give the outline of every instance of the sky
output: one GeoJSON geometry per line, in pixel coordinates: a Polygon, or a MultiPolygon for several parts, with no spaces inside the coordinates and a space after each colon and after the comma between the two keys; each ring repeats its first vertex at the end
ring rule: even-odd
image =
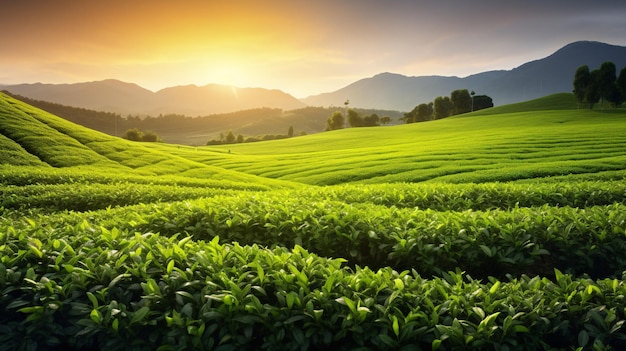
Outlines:
{"type": "Polygon", "coordinates": [[[571,42],[588,39],[626,47],[626,1],[622,0],[472,0],[203,0],[0,0],[0,84],[41,83],[71,83],[113,79],[134,83],[154,91],[170,86],[218,84],[279,89],[299,98],[337,90],[358,80],[386,72],[413,76],[436,75],[461,77],[490,70],[511,69],[530,61],[545,57],[571,42]]]}

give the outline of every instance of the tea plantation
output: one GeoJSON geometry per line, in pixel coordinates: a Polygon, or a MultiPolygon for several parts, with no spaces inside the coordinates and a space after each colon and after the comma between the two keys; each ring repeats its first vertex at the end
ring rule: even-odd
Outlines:
{"type": "Polygon", "coordinates": [[[356,128],[261,143],[198,147],[130,142],[85,129],[0,93],[0,336],[0,350],[531,350],[626,350],[626,125],[626,109],[578,110],[570,93],[426,123],[390,127],[356,128]]]}

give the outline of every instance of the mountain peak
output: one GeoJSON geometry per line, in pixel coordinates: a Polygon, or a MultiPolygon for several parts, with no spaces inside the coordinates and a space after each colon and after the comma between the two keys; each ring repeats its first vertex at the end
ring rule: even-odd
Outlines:
{"type": "Polygon", "coordinates": [[[340,106],[347,97],[356,106],[366,108],[379,108],[392,110],[409,111],[418,104],[432,102],[437,96],[447,96],[456,89],[466,89],[474,91],[478,94],[491,96],[495,104],[499,105],[523,101],[545,96],[554,93],[571,92],[573,78],[577,68],[586,64],[592,69],[599,67],[603,62],[612,61],[619,68],[626,66],[626,47],[591,41],[577,41],[566,45],[547,57],[526,63],[511,70],[495,70],[474,74],[463,78],[432,75],[412,77],[386,72],[356,82],[334,92],[308,97],[302,101],[315,106],[340,106]]]}

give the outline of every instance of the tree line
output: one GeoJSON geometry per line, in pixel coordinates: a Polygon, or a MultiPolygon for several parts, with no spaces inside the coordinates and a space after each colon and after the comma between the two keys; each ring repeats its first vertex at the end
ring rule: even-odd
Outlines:
{"type": "MultiPolygon", "coordinates": [[[[294,137],[294,129],[291,125],[288,130],[287,134],[267,134],[259,136],[245,136],[242,134],[235,135],[234,131],[230,131],[227,133],[221,132],[219,138],[220,139],[212,139],[207,142],[206,145],[216,145],[231,144],[246,143],[264,141],[283,139],[294,137]]],[[[302,131],[298,134],[301,136],[306,135],[306,131],[302,131]]]]}
{"type": "Polygon", "coordinates": [[[573,92],[579,104],[587,105],[588,109],[593,109],[595,104],[607,102],[614,107],[620,106],[626,99],[626,67],[622,68],[618,77],[616,74],[616,65],[612,62],[606,61],[597,69],[590,71],[588,65],[581,66],[576,70],[573,83],[574,88],[573,92]]]}
{"type": "Polygon", "coordinates": [[[458,89],[451,92],[450,96],[442,96],[435,98],[433,102],[419,104],[411,111],[404,114],[404,123],[414,123],[445,118],[451,116],[483,109],[493,107],[493,100],[489,96],[483,95],[475,95],[474,91],[470,92],[466,89],[458,89]]]}
{"type": "Polygon", "coordinates": [[[326,131],[342,129],[346,126],[346,122],[351,127],[367,127],[378,126],[391,123],[392,121],[391,117],[387,116],[379,117],[377,113],[373,113],[369,115],[363,115],[355,109],[348,109],[343,113],[340,111],[335,111],[327,120],[326,131]]]}

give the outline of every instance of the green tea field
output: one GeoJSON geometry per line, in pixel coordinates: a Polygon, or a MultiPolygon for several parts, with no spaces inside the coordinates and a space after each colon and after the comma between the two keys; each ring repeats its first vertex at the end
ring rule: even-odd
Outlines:
{"type": "Polygon", "coordinates": [[[572,94],[562,94],[428,122],[403,125],[346,129],[273,141],[202,147],[128,141],[86,129],[0,93],[0,342],[0,350],[375,350],[626,350],[626,109],[578,109],[572,94]]]}

